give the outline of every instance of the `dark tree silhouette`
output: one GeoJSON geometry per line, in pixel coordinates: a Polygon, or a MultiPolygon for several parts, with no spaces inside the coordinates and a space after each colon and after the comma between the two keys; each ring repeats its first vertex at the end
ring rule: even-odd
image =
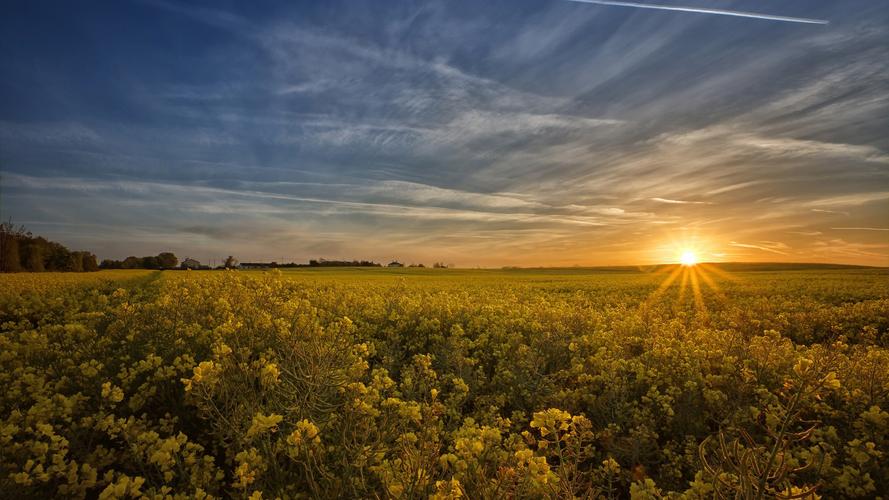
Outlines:
{"type": "Polygon", "coordinates": [[[10,222],[0,224],[0,272],[15,272],[28,271],[32,272],[51,271],[66,271],[77,272],[97,270],[96,257],[91,252],[78,251],[72,252],[63,245],[46,239],[42,237],[35,237],[22,226],[17,227],[10,222]]]}
{"type": "Polygon", "coordinates": [[[165,269],[170,269],[175,268],[178,264],[178,259],[173,253],[169,252],[163,252],[158,255],[157,259],[159,267],[165,269]]]}

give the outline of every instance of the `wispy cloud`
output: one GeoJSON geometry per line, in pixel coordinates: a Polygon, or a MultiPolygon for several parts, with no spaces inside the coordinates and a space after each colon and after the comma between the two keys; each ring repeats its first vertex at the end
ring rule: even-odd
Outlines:
{"type": "MultiPolygon", "coordinates": [[[[812,200],[806,203],[809,206],[816,206],[821,207],[826,206],[831,207],[840,206],[858,206],[878,201],[889,201],[889,191],[878,191],[876,192],[866,192],[836,196],[812,200]]],[[[812,210],[819,211],[826,211],[820,208],[812,210]]]]}
{"type": "Polygon", "coordinates": [[[64,178],[41,178],[12,174],[5,181],[10,188],[24,188],[37,193],[44,192],[56,195],[67,192],[89,193],[95,197],[134,207],[165,206],[171,203],[191,211],[210,214],[286,214],[301,207],[310,206],[328,207],[343,215],[373,215],[399,219],[511,223],[517,227],[536,224],[552,224],[574,226],[597,226],[620,225],[647,219],[652,214],[629,212],[616,207],[588,206],[557,206],[514,198],[507,195],[474,193],[398,181],[388,181],[358,185],[334,185],[279,183],[265,185],[285,191],[272,191],[248,182],[240,189],[199,186],[186,186],[170,183],[64,178]]]}
{"type": "Polygon", "coordinates": [[[817,157],[858,158],[862,161],[889,164],[889,156],[875,147],[847,144],[828,143],[819,141],[803,140],[788,138],[767,138],[748,135],[737,138],[735,142],[739,145],[757,149],[778,155],[796,157],[817,157]]]}
{"type": "Polygon", "coordinates": [[[837,230],[843,230],[864,231],[889,231],[889,228],[862,227],[834,227],[830,229],[837,230]]]}
{"type": "Polygon", "coordinates": [[[688,205],[703,205],[712,204],[711,202],[699,201],[680,200],[663,198],[658,197],[654,197],[649,199],[661,203],[671,204],[688,205]]]}
{"type": "Polygon", "coordinates": [[[852,258],[862,259],[863,258],[868,259],[875,264],[882,266],[889,266],[889,259],[886,252],[889,247],[889,243],[870,243],[852,242],[839,238],[822,240],[815,243],[812,249],[813,254],[833,261],[852,258]]]}
{"type": "Polygon", "coordinates": [[[824,25],[829,24],[828,20],[783,16],[752,12],[694,7],[617,1],[605,0],[568,0],[575,2],[614,6],[673,11],[740,17],[777,21],[797,23],[816,24],[820,24],[824,25]]]}
{"type": "Polygon", "coordinates": [[[811,212],[830,214],[849,216],[850,214],[849,212],[843,211],[830,210],[822,209],[811,209],[811,212]]]}
{"type": "Polygon", "coordinates": [[[766,252],[782,255],[787,255],[786,250],[790,248],[783,243],[769,242],[761,242],[760,244],[742,243],[733,241],[728,244],[733,247],[754,249],[766,252]]]}

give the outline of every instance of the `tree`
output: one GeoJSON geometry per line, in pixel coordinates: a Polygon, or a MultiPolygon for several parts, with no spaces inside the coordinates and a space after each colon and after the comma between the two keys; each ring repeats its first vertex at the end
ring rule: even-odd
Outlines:
{"type": "Polygon", "coordinates": [[[71,267],[75,265],[71,253],[67,248],[60,244],[55,242],[49,241],[39,236],[36,240],[44,249],[44,266],[47,271],[76,271],[78,269],[71,267]]]}
{"type": "Polygon", "coordinates": [[[156,256],[150,256],[138,257],[132,256],[128,257],[123,261],[119,261],[108,259],[103,260],[99,267],[103,269],[170,269],[175,268],[178,264],[178,259],[172,252],[163,252],[156,256]]]}
{"type": "Polygon", "coordinates": [[[22,246],[32,238],[32,234],[23,226],[15,226],[10,218],[8,222],[0,223],[0,272],[17,272],[25,270],[23,266],[23,253],[22,246]]]}
{"type": "Polygon", "coordinates": [[[75,272],[83,272],[83,252],[70,252],[68,256],[68,262],[65,270],[75,272]]]}
{"type": "Polygon", "coordinates": [[[173,253],[169,252],[162,252],[157,256],[158,266],[164,269],[170,269],[175,268],[178,264],[178,259],[173,253]]]}
{"type": "Polygon", "coordinates": [[[21,266],[21,258],[19,250],[19,238],[14,234],[6,232],[5,227],[0,230],[0,260],[0,272],[19,272],[23,270],[21,266]]]}
{"type": "Polygon", "coordinates": [[[33,272],[52,271],[73,271],[78,272],[86,270],[92,271],[97,270],[96,259],[95,255],[85,251],[72,252],[62,244],[48,240],[42,237],[35,237],[22,226],[15,227],[11,222],[0,223],[0,272],[8,272],[29,271],[33,272]]]}
{"type": "Polygon", "coordinates": [[[238,261],[234,257],[230,255],[226,259],[224,263],[224,267],[228,269],[233,268],[238,266],[238,261]]]}
{"type": "Polygon", "coordinates": [[[38,240],[26,240],[22,257],[23,266],[27,271],[36,272],[41,272],[45,271],[43,249],[38,240]]]}
{"type": "Polygon", "coordinates": [[[82,252],[82,267],[83,271],[88,272],[94,272],[99,270],[99,268],[96,255],[95,255],[90,252],[82,252]]]}

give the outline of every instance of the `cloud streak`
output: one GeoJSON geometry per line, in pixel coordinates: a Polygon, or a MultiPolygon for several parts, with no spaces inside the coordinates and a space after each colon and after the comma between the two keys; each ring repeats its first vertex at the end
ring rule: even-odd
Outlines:
{"type": "Polygon", "coordinates": [[[711,202],[698,201],[680,200],[664,198],[656,197],[652,197],[651,200],[656,202],[668,204],[689,205],[704,205],[711,204],[711,202]]]}
{"type": "Polygon", "coordinates": [[[773,15],[761,13],[729,10],[667,5],[630,2],[603,0],[567,0],[573,2],[594,4],[601,5],[672,11],[706,14],[729,16],[795,23],[814,24],[825,25],[829,24],[829,20],[785,16],[773,15]]]}
{"type": "Polygon", "coordinates": [[[771,253],[781,255],[787,255],[787,252],[782,250],[789,248],[785,244],[777,242],[761,242],[761,244],[752,244],[736,242],[733,241],[728,244],[733,247],[753,249],[771,253]]]}

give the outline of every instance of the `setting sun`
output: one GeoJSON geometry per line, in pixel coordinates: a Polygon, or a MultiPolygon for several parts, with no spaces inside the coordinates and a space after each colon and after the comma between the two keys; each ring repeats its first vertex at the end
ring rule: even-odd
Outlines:
{"type": "Polygon", "coordinates": [[[697,255],[693,251],[689,250],[682,251],[680,258],[680,263],[685,266],[694,266],[698,261],[697,255]]]}

